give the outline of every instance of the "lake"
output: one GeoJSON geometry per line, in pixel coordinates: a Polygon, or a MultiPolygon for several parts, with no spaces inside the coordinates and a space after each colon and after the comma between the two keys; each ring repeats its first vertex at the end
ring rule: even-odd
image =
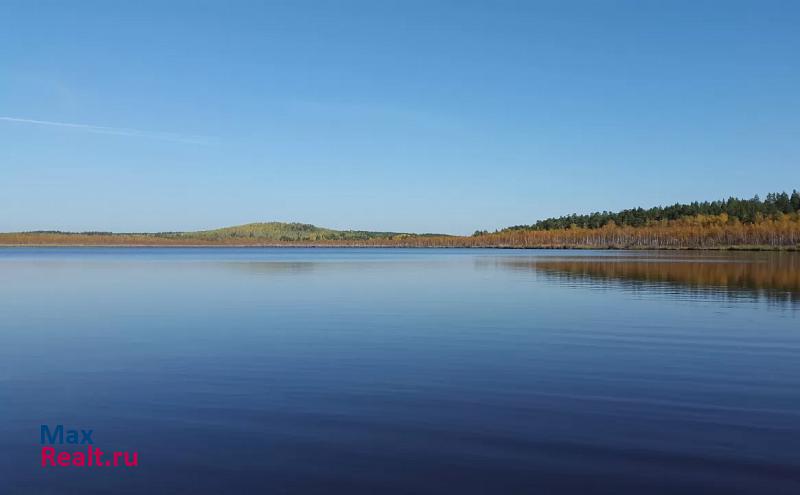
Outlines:
{"type": "MultiPolygon", "coordinates": [[[[800,253],[466,250],[453,249],[1,248],[0,263],[0,494],[224,493],[327,494],[455,493],[460,494],[800,494],[800,253]],[[138,452],[138,467],[41,467],[40,426],[91,429],[94,445],[102,450],[138,452]]],[[[63,445],[58,450],[76,451],[87,446],[63,445]]]]}

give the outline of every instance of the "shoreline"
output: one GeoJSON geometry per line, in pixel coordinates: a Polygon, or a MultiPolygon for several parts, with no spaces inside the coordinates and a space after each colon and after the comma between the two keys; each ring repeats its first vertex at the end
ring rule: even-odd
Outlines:
{"type": "Polygon", "coordinates": [[[472,246],[436,246],[396,245],[365,245],[343,244],[63,244],[59,243],[49,244],[40,244],[0,244],[0,249],[7,248],[126,248],[189,248],[195,249],[210,248],[250,248],[254,249],[265,248],[295,248],[324,249],[329,248],[372,249],[487,249],[510,250],[581,250],[612,251],[735,251],[758,252],[800,252],[800,246],[774,246],[761,245],[749,246],[687,247],[632,247],[610,246],[522,246],[500,245],[472,246]]]}

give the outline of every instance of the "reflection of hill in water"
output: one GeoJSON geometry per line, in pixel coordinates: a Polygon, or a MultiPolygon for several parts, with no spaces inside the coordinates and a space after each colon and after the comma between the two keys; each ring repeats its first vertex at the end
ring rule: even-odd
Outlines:
{"type": "Polygon", "coordinates": [[[766,298],[771,301],[800,304],[800,255],[793,253],[748,253],[738,255],[628,256],[561,257],[521,260],[505,259],[501,262],[506,268],[532,270],[549,278],[565,282],[596,285],[621,284],[629,289],[665,290],[679,294],[688,291],[694,296],[698,293],[736,298],[743,297],[766,298]]]}
{"type": "Polygon", "coordinates": [[[218,263],[218,266],[228,269],[232,269],[251,274],[272,275],[295,275],[314,272],[324,265],[320,263],[301,261],[231,261],[223,263],[218,263]]]}

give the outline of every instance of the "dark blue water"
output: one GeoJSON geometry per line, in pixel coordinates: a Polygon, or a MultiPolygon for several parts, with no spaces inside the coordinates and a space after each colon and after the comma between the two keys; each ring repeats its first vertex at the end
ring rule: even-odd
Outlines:
{"type": "Polygon", "coordinates": [[[795,494],[800,493],[800,256],[796,254],[657,253],[564,251],[338,249],[30,249],[0,248],[0,494],[20,494],[453,493],[520,494],[795,494]],[[40,424],[92,429],[95,445],[103,450],[139,452],[137,468],[40,467],[40,424]]]}

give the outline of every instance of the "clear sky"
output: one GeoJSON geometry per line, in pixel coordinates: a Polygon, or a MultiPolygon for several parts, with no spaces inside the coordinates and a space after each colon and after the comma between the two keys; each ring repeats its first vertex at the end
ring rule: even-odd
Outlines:
{"type": "Polygon", "coordinates": [[[751,1],[465,1],[205,1],[4,1],[0,5],[0,231],[43,229],[135,231],[188,230],[260,221],[299,221],[335,228],[462,233],[526,223],[551,215],[757,194],[800,187],[800,2],[751,1]]]}

